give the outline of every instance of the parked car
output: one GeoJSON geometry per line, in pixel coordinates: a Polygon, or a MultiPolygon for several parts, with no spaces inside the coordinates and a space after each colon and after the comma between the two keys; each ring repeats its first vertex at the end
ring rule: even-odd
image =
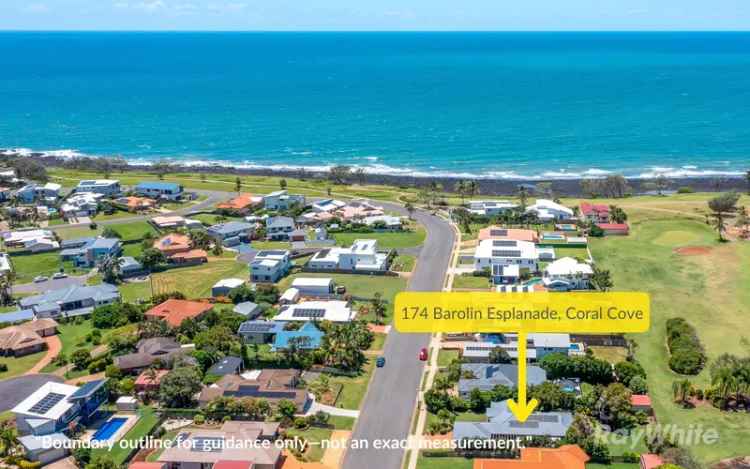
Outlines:
{"type": "Polygon", "coordinates": [[[343,285],[339,285],[335,287],[335,293],[341,295],[346,293],[346,287],[343,285]]]}
{"type": "Polygon", "coordinates": [[[41,276],[38,276],[34,277],[33,281],[34,283],[38,283],[45,282],[49,280],[48,277],[39,275],[41,276]]]}
{"type": "Polygon", "coordinates": [[[55,279],[60,279],[67,278],[68,276],[66,273],[62,272],[58,272],[54,274],[53,274],[52,278],[55,279]]]}
{"type": "Polygon", "coordinates": [[[419,353],[419,360],[424,361],[426,361],[428,358],[428,352],[426,348],[422,348],[419,353]]]}
{"type": "Polygon", "coordinates": [[[379,368],[381,368],[385,366],[386,361],[385,357],[381,356],[378,356],[376,360],[376,366],[379,368]]]}

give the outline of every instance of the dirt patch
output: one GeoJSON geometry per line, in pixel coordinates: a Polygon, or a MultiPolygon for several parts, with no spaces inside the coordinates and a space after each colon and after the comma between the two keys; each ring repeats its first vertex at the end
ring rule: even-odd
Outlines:
{"type": "Polygon", "coordinates": [[[685,256],[699,256],[708,255],[711,251],[711,247],[699,246],[688,246],[684,247],[677,248],[673,251],[679,254],[685,256]]]}

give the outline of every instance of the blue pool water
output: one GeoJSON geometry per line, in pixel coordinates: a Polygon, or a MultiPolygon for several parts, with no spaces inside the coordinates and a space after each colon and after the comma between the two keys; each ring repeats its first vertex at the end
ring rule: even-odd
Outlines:
{"type": "Polygon", "coordinates": [[[112,418],[96,431],[92,438],[92,441],[105,441],[109,439],[124,425],[128,418],[112,418]]]}
{"type": "Polygon", "coordinates": [[[542,279],[540,278],[533,278],[523,284],[527,286],[529,285],[533,285],[542,283],[542,279]]]}

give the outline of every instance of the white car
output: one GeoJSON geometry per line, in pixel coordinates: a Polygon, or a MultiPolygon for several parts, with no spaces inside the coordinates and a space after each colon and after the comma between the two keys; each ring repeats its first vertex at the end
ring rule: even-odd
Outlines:
{"type": "Polygon", "coordinates": [[[53,274],[52,278],[55,279],[60,279],[67,278],[68,276],[66,273],[62,272],[58,272],[54,274],[53,274]]]}
{"type": "Polygon", "coordinates": [[[36,283],[40,283],[48,281],[49,279],[48,277],[39,275],[41,276],[38,276],[34,277],[33,282],[36,283]]]}

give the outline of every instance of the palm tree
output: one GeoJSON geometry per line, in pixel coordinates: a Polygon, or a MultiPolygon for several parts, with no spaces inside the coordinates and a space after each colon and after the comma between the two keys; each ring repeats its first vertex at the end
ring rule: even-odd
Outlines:
{"type": "Polygon", "coordinates": [[[691,383],[688,379],[682,380],[674,381],[672,386],[673,394],[674,401],[680,403],[684,404],[688,402],[688,398],[693,385],[691,383]]]}
{"type": "Polygon", "coordinates": [[[413,214],[415,210],[415,209],[414,205],[410,202],[407,201],[404,206],[408,214],[408,216],[410,220],[413,219],[413,214]]]}
{"type": "Polygon", "coordinates": [[[242,186],[242,182],[239,176],[238,175],[235,179],[235,191],[239,194],[241,191],[242,186]]]}
{"type": "Polygon", "coordinates": [[[592,275],[591,280],[591,284],[598,290],[604,292],[609,291],[613,287],[613,283],[611,279],[611,275],[609,270],[601,269],[596,266],[594,266],[592,275]]]}
{"type": "Polygon", "coordinates": [[[12,279],[11,277],[12,273],[8,273],[7,275],[0,276],[0,305],[7,306],[13,304],[12,291],[12,279]]]}
{"type": "Polygon", "coordinates": [[[730,367],[723,367],[712,377],[711,384],[722,402],[722,408],[726,408],[729,394],[732,393],[736,386],[736,382],[735,377],[730,367]]]}
{"type": "Polygon", "coordinates": [[[527,206],[528,196],[528,190],[525,185],[521,185],[518,189],[518,195],[520,202],[520,206],[522,211],[526,211],[525,210],[527,206]]]}
{"type": "Polygon", "coordinates": [[[108,255],[102,259],[99,266],[99,270],[102,274],[104,281],[108,283],[114,283],[118,281],[120,277],[120,268],[123,261],[122,258],[119,258],[113,255],[108,255]]]}

